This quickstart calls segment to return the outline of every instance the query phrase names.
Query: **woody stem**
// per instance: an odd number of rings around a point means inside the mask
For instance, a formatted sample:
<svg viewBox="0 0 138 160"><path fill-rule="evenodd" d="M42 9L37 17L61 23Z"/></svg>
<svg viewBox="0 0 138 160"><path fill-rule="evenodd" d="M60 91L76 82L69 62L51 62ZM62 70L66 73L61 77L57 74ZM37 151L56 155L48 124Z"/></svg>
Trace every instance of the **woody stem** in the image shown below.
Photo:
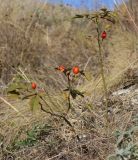
<svg viewBox="0 0 138 160"><path fill-rule="evenodd" d="M104 94L106 106L106 125L107 131L109 126L109 122L108 118L109 120L108 115L108 99L107 86L105 78L104 69L104 64L102 54L102 45L100 37L100 28L98 20L96 22L97 26L97 30L98 40L97 38L98 42L99 54L99 61L101 72L100 70L101 74L101 75L103 83Z"/></svg>

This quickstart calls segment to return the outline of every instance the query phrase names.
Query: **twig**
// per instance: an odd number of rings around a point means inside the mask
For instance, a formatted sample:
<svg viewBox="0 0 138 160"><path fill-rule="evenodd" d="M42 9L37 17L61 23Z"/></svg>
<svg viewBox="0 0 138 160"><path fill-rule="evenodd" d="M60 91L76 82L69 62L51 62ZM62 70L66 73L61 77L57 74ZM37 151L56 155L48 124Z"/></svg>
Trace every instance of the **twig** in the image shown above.
<svg viewBox="0 0 138 160"><path fill-rule="evenodd" d="M30 80L29 79L21 68L19 66L19 69L23 76L26 80L29 84L30 82Z"/></svg>
<svg viewBox="0 0 138 160"><path fill-rule="evenodd" d="M49 115L54 116L62 119L71 127L73 132L76 134L76 132L73 126L69 120L63 115L60 115L56 113L50 112L52 111L46 111L48 110L44 109L42 103L39 103L41 107L41 110L45 112L46 113L51 114ZM46 100L45 102L42 96L40 96L41 100L44 101L46 105L48 105L48 107L50 106L46 103ZM77 138L80 142L80 139L78 135L76 135Z"/></svg>
<svg viewBox="0 0 138 160"><path fill-rule="evenodd" d="M89 57L84 67L83 71L85 71L92 57L93 56ZM78 88L80 81L80 77L77 85ZM87 77L86 78L87 80Z"/></svg>

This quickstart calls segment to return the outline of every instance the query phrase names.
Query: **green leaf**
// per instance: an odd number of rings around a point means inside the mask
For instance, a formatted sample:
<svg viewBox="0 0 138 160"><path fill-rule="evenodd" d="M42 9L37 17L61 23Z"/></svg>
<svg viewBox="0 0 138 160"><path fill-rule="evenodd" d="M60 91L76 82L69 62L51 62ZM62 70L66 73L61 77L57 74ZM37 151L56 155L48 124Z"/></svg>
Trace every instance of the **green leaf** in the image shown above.
<svg viewBox="0 0 138 160"><path fill-rule="evenodd" d="M16 91L18 89L27 89L27 85L23 83L13 83L9 85L7 91L8 93Z"/></svg>
<svg viewBox="0 0 138 160"><path fill-rule="evenodd" d="M40 106L39 101L40 103L40 99L38 95L35 96L30 99L30 103L29 103L32 111L36 111Z"/></svg>
<svg viewBox="0 0 138 160"><path fill-rule="evenodd" d="M19 96L20 95L19 91L14 90L12 91L7 92L12 95L14 96L12 97L16 97L15 98Z"/></svg>
<svg viewBox="0 0 138 160"><path fill-rule="evenodd" d="M84 16L82 15L74 15L76 16L72 18L84 18Z"/></svg>
<svg viewBox="0 0 138 160"><path fill-rule="evenodd" d="M73 88L70 92L71 95L74 100L77 96L78 95L82 97L84 97L83 93L84 95L84 93L74 89Z"/></svg>
<svg viewBox="0 0 138 160"><path fill-rule="evenodd" d="M34 131L30 131L26 134L28 135L28 139L32 140L36 140L37 135Z"/></svg>

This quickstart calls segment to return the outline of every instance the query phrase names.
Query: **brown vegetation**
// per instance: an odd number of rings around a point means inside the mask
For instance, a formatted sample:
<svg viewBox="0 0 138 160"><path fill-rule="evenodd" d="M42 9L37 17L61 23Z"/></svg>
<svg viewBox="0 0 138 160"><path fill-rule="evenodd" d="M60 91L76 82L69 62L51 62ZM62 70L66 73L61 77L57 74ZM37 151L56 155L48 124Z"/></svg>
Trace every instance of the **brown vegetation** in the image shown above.
<svg viewBox="0 0 138 160"><path fill-rule="evenodd" d="M138 41L137 36L138 32L137 21L137 10L136 6L137 2L130 1L130 4L117 6L115 10L119 16L118 21L115 26L108 30L108 36L103 48L105 71L106 78L110 103L111 112L109 116L110 120L110 133L107 137L104 127L105 125L104 112L105 101L103 98L103 93L98 61L95 26L85 20L71 20L74 15L80 13L86 13L86 10L80 10L74 9L68 6L58 5L54 6L46 3L35 2L31 0L4 0L0 0L0 85L1 89L0 110L0 159L5 160L12 159L29 160L33 159L38 160L92 160L105 160L109 154L114 153L116 140L113 133L117 130L125 130L133 124L132 117L138 114L137 103L137 91L138 75L137 71L138 65ZM69 126L63 120L44 113L40 111L36 113L32 114L28 105L28 99L22 102L11 97L6 94L5 90L15 79L18 74L25 74L30 81L36 82L40 87L44 87L48 93L48 103L56 110L60 111L68 108L65 101L66 97L62 92L66 85L65 77L54 70L55 66L64 65L69 67L78 66L84 70L88 80L80 79L76 87L85 92L85 98L77 98L73 103L73 107L67 117L74 127L78 136L80 137L80 141L78 141L75 134ZM112 94L120 89L125 89L134 86L128 94L119 95L118 93ZM32 131L34 140L28 138L28 131ZM17 148L17 141L27 140L27 142L19 144ZM14 107L19 113L15 112ZM38 125L37 129L33 126Z"/></svg>

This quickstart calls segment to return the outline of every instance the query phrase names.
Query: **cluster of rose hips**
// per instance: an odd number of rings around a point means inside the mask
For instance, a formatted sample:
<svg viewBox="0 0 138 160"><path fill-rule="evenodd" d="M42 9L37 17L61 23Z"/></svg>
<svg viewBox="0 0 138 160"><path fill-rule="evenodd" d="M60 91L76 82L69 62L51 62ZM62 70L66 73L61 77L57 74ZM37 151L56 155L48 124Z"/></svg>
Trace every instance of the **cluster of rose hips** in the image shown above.
<svg viewBox="0 0 138 160"><path fill-rule="evenodd" d="M71 71L71 69L70 68L66 69L68 68L65 68L65 66L61 65L56 68L55 69L65 73L68 71ZM76 75L76 74L80 73L80 70L78 66L75 66L72 68L72 72Z"/></svg>
<svg viewBox="0 0 138 160"><path fill-rule="evenodd" d="M56 68L55 69L60 71L64 73L65 73L65 75L71 74L70 73L71 71L71 69L74 74L75 75L79 74L79 73L83 75L84 75L84 72L81 70L80 70L78 66L74 66L72 69L68 68L68 69L64 67L66 66L61 65ZM107 35L106 30L105 32L104 30L101 34L102 41L103 40L107 37ZM32 85L32 89L36 89L37 88L37 84L34 82L32 82L31 87Z"/></svg>
<svg viewBox="0 0 138 160"><path fill-rule="evenodd" d="M71 68L65 68L65 66L61 65L55 68L55 69L59 71L64 73L65 75L66 76L67 76L69 80L71 80L69 76L71 75L71 71L75 77L76 74L77 75L81 75L86 77L83 70L79 70L81 69L77 66L75 66Z"/></svg>
<svg viewBox="0 0 138 160"><path fill-rule="evenodd" d="M79 74L79 73L84 75L83 71L81 70L80 69L78 66L74 66L72 69L68 68L69 69L65 68L65 66L61 65L56 68L55 69L60 71L66 74L67 76L70 71L71 73L71 69L74 74L75 75ZM37 88L37 84L34 82L32 82L31 85L32 89L36 89Z"/></svg>

